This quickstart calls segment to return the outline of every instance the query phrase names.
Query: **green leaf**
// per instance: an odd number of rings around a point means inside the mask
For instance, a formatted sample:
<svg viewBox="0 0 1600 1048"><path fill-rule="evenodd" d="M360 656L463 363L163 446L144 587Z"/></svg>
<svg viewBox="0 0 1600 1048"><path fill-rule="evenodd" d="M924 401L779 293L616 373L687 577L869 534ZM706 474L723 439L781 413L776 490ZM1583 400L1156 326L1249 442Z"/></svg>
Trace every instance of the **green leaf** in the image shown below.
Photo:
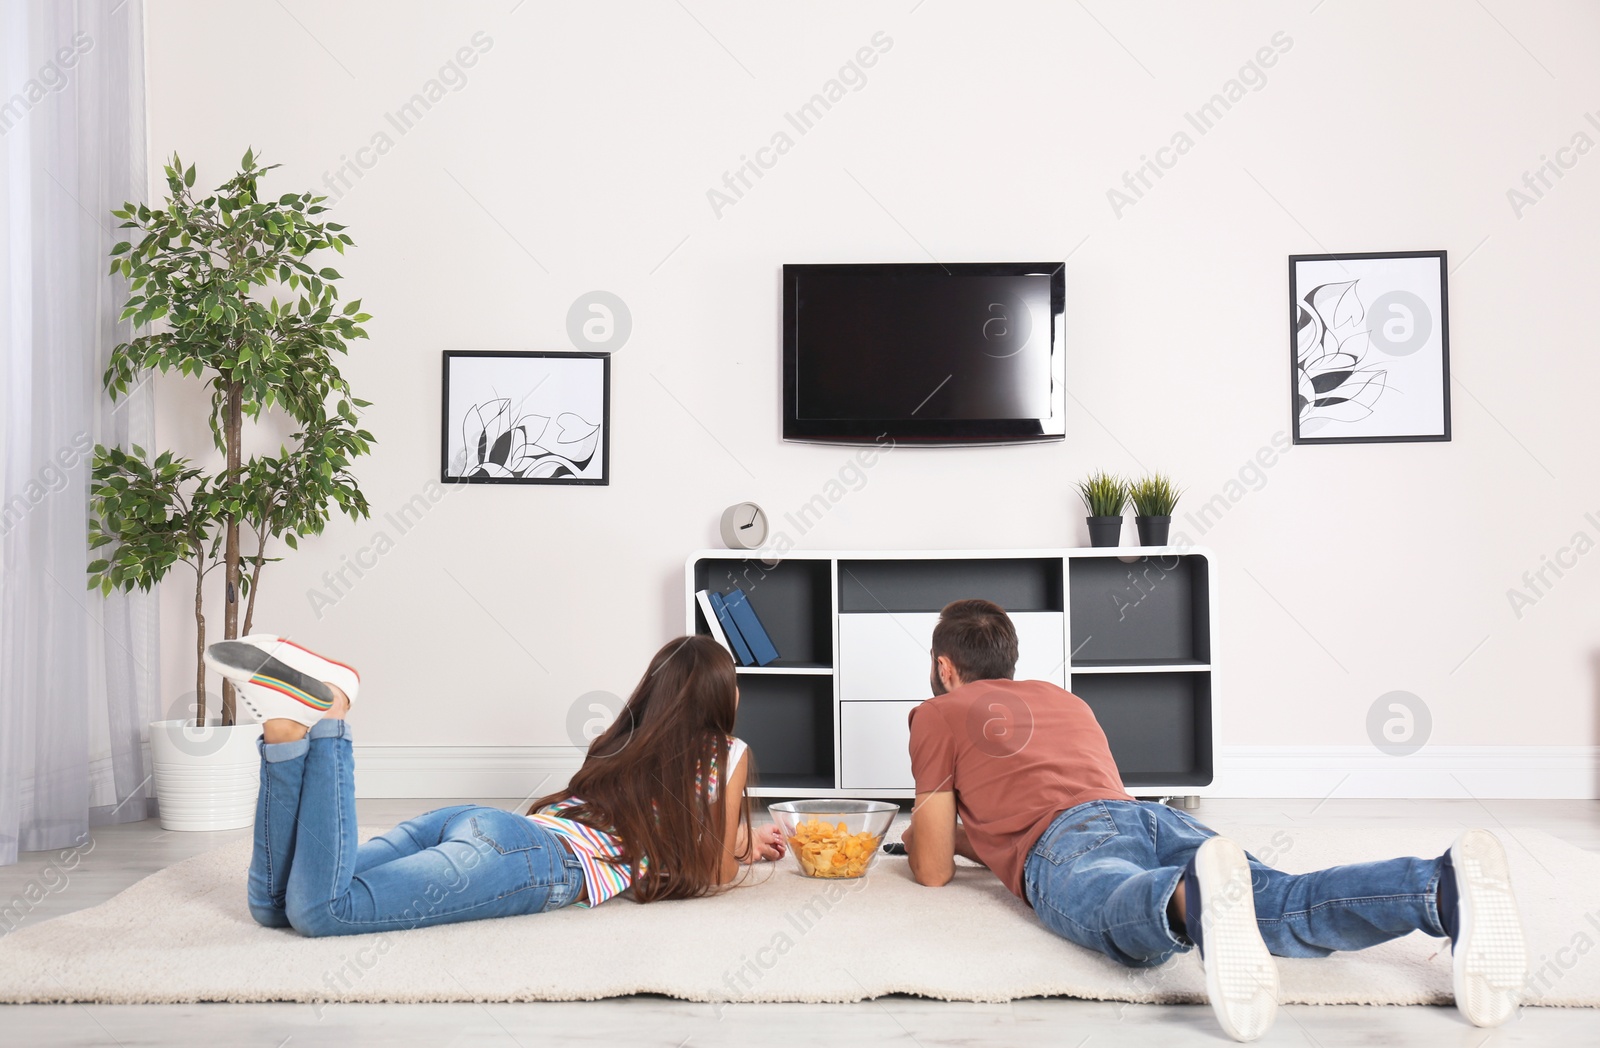
<svg viewBox="0 0 1600 1048"><path fill-rule="evenodd" d="M1077 485L1080 496L1092 516L1120 516L1129 498L1129 483L1119 475L1097 472Z"/></svg>
<svg viewBox="0 0 1600 1048"><path fill-rule="evenodd" d="M355 407L362 407L330 357L348 351L345 339L359 337L360 305L345 306L332 282L339 271L311 267L308 253L354 242L330 226L306 219L305 210L323 199L310 193L271 196L261 181L276 165L261 167L251 148L241 170L208 197L191 196L197 170L173 157L167 171L168 201L156 209L126 203L116 215L128 232L107 269L129 280L128 298L120 308L131 322L167 321L114 348L100 380L110 396L125 393L151 371L175 372L195 378L210 396L206 418L215 446L225 451L229 440L223 420L229 389L240 389L244 418L255 421L280 404L296 430L274 456L246 456L238 473L210 472L164 452L151 464L144 450L97 449L92 463L87 545L98 552L88 582L103 592L148 590L178 563L208 572L221 557L227 521L234 520L295 550L300 538L322 533L333 512L366 517L370 509L350 471L352 459L370 452L370 434L355 427ZM293 281L287 299L280 286Z"/></svg>

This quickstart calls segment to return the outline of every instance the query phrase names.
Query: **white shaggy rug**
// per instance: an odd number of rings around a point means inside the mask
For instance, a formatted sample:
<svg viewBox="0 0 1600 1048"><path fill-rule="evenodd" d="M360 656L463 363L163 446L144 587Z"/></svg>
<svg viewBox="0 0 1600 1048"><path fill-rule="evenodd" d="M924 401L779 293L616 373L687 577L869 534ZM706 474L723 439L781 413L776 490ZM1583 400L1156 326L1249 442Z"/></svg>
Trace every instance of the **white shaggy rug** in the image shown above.
<svg viewBox="0 0 1600 1048"><path fill-rule="evenodd" d="M791 861L758 867L758 882L716 898L642 906L620 899L599 907L367 936L312 940L255 925L244 904L249 842L238 842L156 873L99 906L18 930L0 941L0 1002L516 1001L588 999L653 992L693 1001L853 1001L893 993L987 1003L1045 994L1163 1004L1202 1001L1204 979L1193 953L1155 969L1128 970L1051 934L985 870L962 867L952 885L933 890L914 885L904 859L884 858L864 881L830 882L803 879ZM1600 858L1536 830L1504 832L1530 944L1530 1004L1574 1006L1600 1003ZM1321 1004L1433 1004L1450 1002L1450 957L1444 941L1415 934L1380 947L1319 960L1279 959L1283 1002ZM1229 826L1228 831L1248 849L1292 873L1350 861L1442 852L1457 832L1327 831Z"/></svg>

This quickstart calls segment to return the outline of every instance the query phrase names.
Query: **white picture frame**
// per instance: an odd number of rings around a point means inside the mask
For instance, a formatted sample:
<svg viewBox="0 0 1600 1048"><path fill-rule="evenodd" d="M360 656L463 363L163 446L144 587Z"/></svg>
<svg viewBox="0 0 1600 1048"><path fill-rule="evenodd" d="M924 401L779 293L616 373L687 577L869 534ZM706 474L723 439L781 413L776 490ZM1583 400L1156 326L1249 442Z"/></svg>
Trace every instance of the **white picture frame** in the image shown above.
<svg viewBox="0 0 1600 1048"><path fill-rule="evenodd" d="M1290 302L1291 407L1294 444L1447 441L1451 439L1448 339L1447 254L1442 251L1301 255L1289 256Z"/></svg>
<svg viewBox="0 0 1600 1048"><path fill-rule="evenodd" d="M610 405L610 353L519 351L446 351L443 355L441 461L441 483L482 483L592 485L609 485Z"/></svg>

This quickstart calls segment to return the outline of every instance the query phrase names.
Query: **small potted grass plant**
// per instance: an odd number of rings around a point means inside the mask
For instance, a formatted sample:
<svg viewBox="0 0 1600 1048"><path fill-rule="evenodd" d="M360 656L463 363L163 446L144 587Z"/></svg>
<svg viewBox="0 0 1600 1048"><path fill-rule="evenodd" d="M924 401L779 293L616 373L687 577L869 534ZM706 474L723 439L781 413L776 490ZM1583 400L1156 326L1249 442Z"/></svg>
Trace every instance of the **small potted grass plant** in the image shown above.
<svg viewBox="0 0 1600 1048"><path fill-rule="evenodd" d="M1119 545L1124 509L1128 499L1128 482L1120 476L1100 471L1079 482L1078 491L1088 512L1087 522L1092 547L1113 547Z"/></svg>
<svg viewBox="0 0 1600 1048"><path fill-rule="evenodd" d="M1141 545L1162 546L1167 544L1173 511L1181 494L1167 475L1158 473L1145 477L1130 486L1129 499L1133 502L1136 512L1136 524Z"/></svg>

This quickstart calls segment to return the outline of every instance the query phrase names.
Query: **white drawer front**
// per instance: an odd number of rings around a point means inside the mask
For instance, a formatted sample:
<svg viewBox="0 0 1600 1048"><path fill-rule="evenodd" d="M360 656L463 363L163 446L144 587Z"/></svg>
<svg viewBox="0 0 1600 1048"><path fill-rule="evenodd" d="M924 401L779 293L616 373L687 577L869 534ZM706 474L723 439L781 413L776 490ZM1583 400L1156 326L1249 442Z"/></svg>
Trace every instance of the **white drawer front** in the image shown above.
<svg viewBox="0 0 1600 1048"><path fill-rule="evenodd" d="M914 789L909 755L909 711L920 703L913 701L880 701L876 702L845 702L840 704L840 786L845 789Z"/></svg>
<svg viewBox="0 0 1600 1048"><path fill-rule="evenodd" d="M841 700L899 700L924 699L930 696L929 679L931 633L938 619L937 613L864 613L839 615L838 673Z"/></svg>
<svg viewBox="0 0 1600 1048"><path fill-rule="evenodd" d="M856 613L839 615L838 678L842 701L892 701L927 697L932 693L929 687L931 634L938 620L938 613ZM1066 686L1065 616L1056 612L1024 612L1011 615L1018 633L1019 657L1015 678L1044 680Z"/></svg>

